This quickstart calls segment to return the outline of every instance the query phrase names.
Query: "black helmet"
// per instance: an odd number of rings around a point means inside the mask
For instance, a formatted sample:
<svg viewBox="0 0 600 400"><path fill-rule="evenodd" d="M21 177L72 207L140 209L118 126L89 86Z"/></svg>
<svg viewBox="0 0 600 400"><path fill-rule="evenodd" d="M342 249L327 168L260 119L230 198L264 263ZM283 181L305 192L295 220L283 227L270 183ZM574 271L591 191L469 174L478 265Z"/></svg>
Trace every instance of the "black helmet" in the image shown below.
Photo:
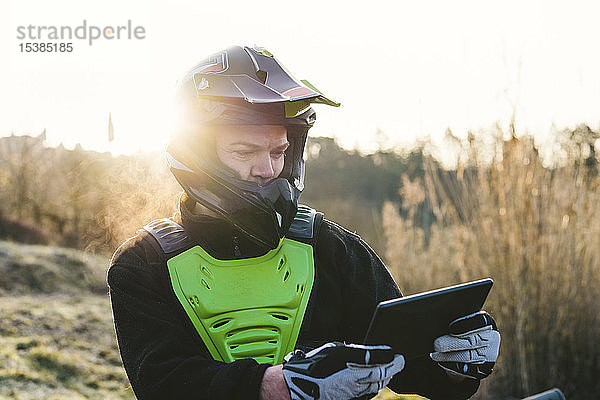
<svg viewBox="0 0 600 400"><path fill-rule="evenodd" d="M297 80L265 49L234 46L209 57L187 72L179 83L177 94L178 105L182 115L183 124L177 128L167 149L167 160L170 170L191 198L222 216L256 242L270 249L277 247L289 228L297 211L298 199L304 187L304 163L303 154L308 132L315 122L316 114L310 105L315 102L335 106L340 105L324 97L310 82ZM283 171L278 177L264 185L242 180L227 169L217 159L214 146L205 142L202 132L205 127L221 125L281 125L287 128L289 147L286 152Z"/></svg>

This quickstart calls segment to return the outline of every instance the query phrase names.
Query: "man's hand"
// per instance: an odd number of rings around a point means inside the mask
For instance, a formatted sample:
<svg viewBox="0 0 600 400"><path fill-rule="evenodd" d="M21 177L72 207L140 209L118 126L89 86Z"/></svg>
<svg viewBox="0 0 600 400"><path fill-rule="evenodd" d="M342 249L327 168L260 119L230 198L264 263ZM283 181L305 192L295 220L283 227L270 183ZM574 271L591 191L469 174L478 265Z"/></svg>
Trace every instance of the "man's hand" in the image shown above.
<svg viewBox="0 0 600 400"><path fill-rule="evenodd" d="M287 362L283 364L283 374L293 400L332 399L348 400L363 397L370 398L387 385L393 376L404 368L404 359L402 355L394 354L390 346L372 346L335 343L328 343L305 354L298 350L286 357Z"/></svg>
<svg viewBox="0 0 600 400"><path fill-rule="evenodd" d="M434 342L434 352L429 356L451 375L455 375L473 379L482 379L490 375L497 359L501 340L496 324L492 317L484 311L481 311L452 321L449 326L450 334L439 337Z"/></svg>
<svg viewBox="0 0 600 400"><path fill-rule="evenodd" d="M290 396L289 391L282 373L282 365L275 365L277 366L272 366L266 369L262 380L259 399L262 400L290 400Z"/></svg>

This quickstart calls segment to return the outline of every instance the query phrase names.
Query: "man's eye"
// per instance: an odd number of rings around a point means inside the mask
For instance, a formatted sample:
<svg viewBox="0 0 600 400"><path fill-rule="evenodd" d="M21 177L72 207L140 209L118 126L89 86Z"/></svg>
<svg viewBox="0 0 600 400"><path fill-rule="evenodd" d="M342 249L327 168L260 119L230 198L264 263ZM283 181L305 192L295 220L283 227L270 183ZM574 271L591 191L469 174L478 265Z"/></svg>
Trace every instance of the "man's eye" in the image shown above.
<svg viewBox="0 0 600 400"><path fill-rule="evenodd" d="M278 159L284 156L285 156L285 151L280 151L271 153L272 158Z"/></svg>
<svg viewBox="0 0 600 400"><path fill-rule="evenodd" d="M251 151L234 151L235 155L242 158L248 158L252 156L253 154L253 152Z"/></svg>

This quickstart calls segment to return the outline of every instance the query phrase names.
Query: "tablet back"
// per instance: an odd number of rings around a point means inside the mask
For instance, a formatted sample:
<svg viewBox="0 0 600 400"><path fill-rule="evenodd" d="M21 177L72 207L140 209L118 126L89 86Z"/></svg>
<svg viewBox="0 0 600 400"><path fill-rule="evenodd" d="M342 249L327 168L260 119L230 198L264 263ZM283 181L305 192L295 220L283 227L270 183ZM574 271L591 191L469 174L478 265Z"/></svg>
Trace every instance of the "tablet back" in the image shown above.
<svg viewBox="0 0 600 400"><path fill-rule="evenodd" d="M448 333L448 324L455 319L464 316L480 311L494 282L489 278L386 301L379 304L374 313L364 341L365 344L386 344L391 346L396 353L403 354L407 360L426 355L433 351L433 339Z"/></svg>

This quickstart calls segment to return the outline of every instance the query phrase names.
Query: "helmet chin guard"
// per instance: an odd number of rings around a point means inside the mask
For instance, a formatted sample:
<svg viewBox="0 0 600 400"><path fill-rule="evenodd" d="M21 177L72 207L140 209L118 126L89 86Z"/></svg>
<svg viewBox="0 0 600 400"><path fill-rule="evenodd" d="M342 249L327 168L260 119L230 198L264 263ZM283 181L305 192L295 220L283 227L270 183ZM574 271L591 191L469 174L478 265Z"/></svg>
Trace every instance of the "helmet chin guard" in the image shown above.
<svg viewBox="0 0 600 400"><path fill-rule="evenodd" d="M220 215L258 244L269 249L276 248L290 226L295 216L301 189L291 184L287 178L277 178L264 185L238 179L223 171L196 165L189 167L179 162L168 152L167 161L171 171L181 185L192 199Z"/></svg>
<svg viewBox="0 0 600 400"><path fill-rule="evenodd" d="M259 245L271 249L276 248L289 229L297 211L299 197L304 187L304 163L303 154L308 132L315 121L315 113L309 104L320 103L335 106L340 105L325 97L312 85L306 81L298 81L266 50L235 46L212 55L186 73L179 84L177 98L185 124L176 131L167 149L167 163L174 176L191 198L224 218ZM211 126L218 135L218 127L227 125L278 125L286 127L289 147L285 154L283 171L280 176L264 185L239 179L216 159L216 151L203 134L203 127Z"/></svg>

